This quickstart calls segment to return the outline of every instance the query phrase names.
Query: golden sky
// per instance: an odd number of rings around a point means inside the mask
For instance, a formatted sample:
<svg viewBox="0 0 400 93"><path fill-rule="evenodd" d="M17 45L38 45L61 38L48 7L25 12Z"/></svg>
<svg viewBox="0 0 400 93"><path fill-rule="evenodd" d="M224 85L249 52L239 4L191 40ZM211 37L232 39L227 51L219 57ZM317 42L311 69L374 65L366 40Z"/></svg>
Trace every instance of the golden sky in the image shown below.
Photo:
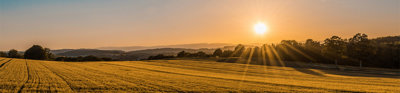
<svg viewBox="0 0 400 93"><path fill-rule="evenodd" d="M240 43L244 44L253 43L275 43L287 39L302 41L309 38L321 41L326 38L335 35L347 38L357 33L366 33L371 37L375 37L393 35L400 35L400 0L89 0L85 1L79 0L58 1L50 0L0 0L0 50L18 49L25 50L33 44L39 44L53 49L68 48L92 48L108 46L142 46L165 45L199 43ZM263 22L268 26L269 31L262 35L256 35L253 30L253 26L259 22Z"/></svg>

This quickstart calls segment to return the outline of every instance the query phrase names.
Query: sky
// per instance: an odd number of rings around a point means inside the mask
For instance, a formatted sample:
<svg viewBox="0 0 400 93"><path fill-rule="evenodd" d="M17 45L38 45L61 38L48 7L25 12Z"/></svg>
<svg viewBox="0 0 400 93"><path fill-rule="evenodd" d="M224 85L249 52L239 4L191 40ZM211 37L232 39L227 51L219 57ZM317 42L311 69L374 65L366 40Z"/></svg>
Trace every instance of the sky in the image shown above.
<svg viewBox="0 0 400 93"><path fill-rule="evenodd" d="M291 40L304 41L309 38L315 40L322 41L326 38L337 35L343 38L348 38L358 33L366 33L371 38L385 36L389 36L400 35L400 0L0 0L0 50L7 50L12 49L25 50L34 44L38 44L52 49L73 48L92 48L112 46L143 46L166 45L200 43L232 43L236 44L261 43L276 43L282 40ZM253 26L259 22L267 24L268 30L265 34L255 34Z"/></svg>

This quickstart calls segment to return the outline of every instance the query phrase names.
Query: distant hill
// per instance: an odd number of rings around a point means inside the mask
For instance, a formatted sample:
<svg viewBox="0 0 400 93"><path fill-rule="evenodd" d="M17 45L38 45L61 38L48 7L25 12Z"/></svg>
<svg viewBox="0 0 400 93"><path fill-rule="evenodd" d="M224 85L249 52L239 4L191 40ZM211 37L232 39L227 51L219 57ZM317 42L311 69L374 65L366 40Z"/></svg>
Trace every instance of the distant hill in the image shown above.
<svg viewBox="0 0 400 93"><path fill-rule="evenodd" d="M96 49L67 49L51 50L52 53L59 56L75 57L82 56L86 56L91 55L101 57L109 57L114 59L125 60L132 60L145 59L149 57L150 56L159 55L157 54L172 55L177 55L177 53L183 51L191 53L202 51L208 54L212 54L215 50L215 49L220 48L224 50L233 50L236 45L237 44L219 43L199 43L195 44L185 44L175 45L153 46L148 46L150 47L142 46L118 47L103 47Z"/></svg>
<svg viewBox="0 0 400 93"><path fill-rule="evenodd" d="M135 46L119 47L101 47L96 49L107 50L118 50L129 51L142 50L149 49L166 48L179 48L192 49L209 48L221 48L225 46L234 46L237 44L221 43L197 43L193 44L186 44L170 45L153 46Z"/></svg>
<svg viewBox="0 0 400 93"><path fill-rule="evenodd" d="M372 39L370 39L376 42L382 44L400 44L400 36L388 36L386 37L380 37Z"/></svg>
<svg viewBox="0 0 400 93"><path fill-rule="evenodd" d="M149 57L150 56L159 55L157 54L171 55L175 55L179 52L184 51L188 52L193 53L197 52L202 51L209 54L213 53L216 50L214 49L203 48L201 49L195 49L177 48L159 48L155 49L147 49L143 50L131 51L127 52L119 50L109 50L89 49L66 49L56 50L52 50L52 54L53 53L59 56L75 57L82 56L86 56L91 55L101 57L109 57L114 59L125 60L132 60L145 59Z"/></svg>
<svg viewBox="0 0 400 93"><path fill-rule="evenodd" d="M56 50L51 50L50 52L54 54L58 54L70 51L77 50L75 49L60 49Z"/></svg>
<svg viewBox="0 0 400 93"><path fill-rule="evenodd" d="M193 53L197 52L202 51L208 54L212 54L215 50L216 49L205 49L207 48L199 49L193 49L177 48L160 48L156 49L148 49L144 50L132 51L124 53L124 55L133 56L139 57L137 58L140 59L144 59L149 57L150 56L159 54L170 55L174 55L174 56L178 54L179 52L183 51Z"/></svg>
<svg viewBox="0 0 400 93"><path fill-rule="evenodd" d="M56 55L65 56L73 57L82 56L86 56L90 55L103 57L107 57L116 55L120 55L120 54L124 53L124 51L118 50L106 50L90 49L78 49L72 50L66 49L68 50L53 50L53 54L54 52L58 52L60 53L55 53ZM63 51L65 52L62 52Z"/></svg>

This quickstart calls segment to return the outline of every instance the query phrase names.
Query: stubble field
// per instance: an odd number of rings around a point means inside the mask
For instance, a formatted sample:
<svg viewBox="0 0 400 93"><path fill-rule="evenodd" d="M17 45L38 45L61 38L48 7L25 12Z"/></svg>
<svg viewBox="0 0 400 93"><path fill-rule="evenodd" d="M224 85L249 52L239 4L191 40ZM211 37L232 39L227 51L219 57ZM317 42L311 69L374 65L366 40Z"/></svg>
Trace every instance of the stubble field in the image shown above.
<svg viewBox="0 0 400 93"><path fill-rule="evenodd" d="M373 74L382 72L349 71L327 70L269 66L251 65L231 63L221 63L209 61L179 60L131 61L99 62L65 62L45 61L20 59L0 58L0 92L123 92L203 92L389 92L400 93L400 78L395 70L386 74Z"/></svg>

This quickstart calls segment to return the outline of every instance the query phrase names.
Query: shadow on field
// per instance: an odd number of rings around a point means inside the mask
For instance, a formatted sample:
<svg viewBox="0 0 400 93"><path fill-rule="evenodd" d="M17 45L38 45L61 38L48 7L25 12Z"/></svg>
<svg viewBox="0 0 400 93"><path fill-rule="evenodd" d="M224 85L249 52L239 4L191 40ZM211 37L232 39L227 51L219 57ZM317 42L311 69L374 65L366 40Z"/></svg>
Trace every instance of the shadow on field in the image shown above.
<svg viewBox="0 0 400 93"><path fill-rule="evenodd" d="M267 61L267 66L273 66L286 67L290 67L297 71L298 71L302 73L317 76L327 76L323 74L329 74L346 76L350 76L369 77L374 77L393 78L400 79L400 70L396 69L391 69L371 68L366 68L366 67L361 69L357 67L347 66L340 66L338 67L334 65L330 64L321 64L309 62L299 62L287 61L283 62L273 61L269 61L268 63ZM317 69L321 71L322 72L316 72L310 69ZM242 62L238 62L236 63L240 63ZM253 62L256 63L258 62Z"/></svg>
<svg viewBox="0 0 400 93"><path fill-rule="evenodd" d="M346 69L342 71L338 70L321 70L325 73L339 75L347 76L351 76L368 77L376 77L389 78L393 78L400 79L400 71L390 70L380 70L364 69Z"/></svg>
<svg viewBox="0 0 400 93"><path fill-rule="evenodd" d="M358 67L344 66L340 66L340 69L334 65L330 64L323 64L308 62L300 62L288 61L282 62L271 60L273 61L267 61L266 64L268 66L289 67L290 67L297 71L302 73L311 75L324 77L328 76L323 74L329 74L347 76L371 77L375 77L392 78L400 79L400 70L393 69L367 68L359 69ZM240 60L237 59L233 60L228 60L218 61L216 62L233 63L243 64L247 63L245 61L247 60ZM201 61L216 61L215 59L211 60L197 59L180 59L180 60ZM260 64L254 64L257 65L263 65L262 62L253 62L253 61L250 63L262 63ZM316 72L312 70L315 69L320 71L322 72ZM215 69L216 68L208 67L202 67L205 68Z"/></svg>
<svg viewBox="0 0 400 93"><path fill-rule="evenodd" d="M295 70L302 73L316 76L326 76L322 74L314 71L309 69L313 69L312 67L308 65L304 65L303 63L297 62L283 62L285 63L280 63L277 65L274 66L279 66L284 67L282 66L287 67L291 67ZM272 65L270 62L269 65Z"/></svg>
<svg viewBox="0 0 400 93"><path fill-rule="evenodd" d="M303 73L317 76L326 76L320 73L318 73L314 71L308 69L302 68L294 68L295 70Z"/></svg>
<svg viewBox="0 0 400 93"><path fill-rule="evenodd" d="M335 65L325 64L306 63L304 62L285 62L286 66L287 67L291 67L296 70L303 73L318 76L324 76L323 74L310 70L311 69L317 69L321 71L326 74L330 74L346 76L350 76L369 77L376 77L391 78L395 78L400 79L400 70L393 69L389 69L371 68L363 68L361 69L357 67L347 66L342 66L336 67Z"/></svg>

